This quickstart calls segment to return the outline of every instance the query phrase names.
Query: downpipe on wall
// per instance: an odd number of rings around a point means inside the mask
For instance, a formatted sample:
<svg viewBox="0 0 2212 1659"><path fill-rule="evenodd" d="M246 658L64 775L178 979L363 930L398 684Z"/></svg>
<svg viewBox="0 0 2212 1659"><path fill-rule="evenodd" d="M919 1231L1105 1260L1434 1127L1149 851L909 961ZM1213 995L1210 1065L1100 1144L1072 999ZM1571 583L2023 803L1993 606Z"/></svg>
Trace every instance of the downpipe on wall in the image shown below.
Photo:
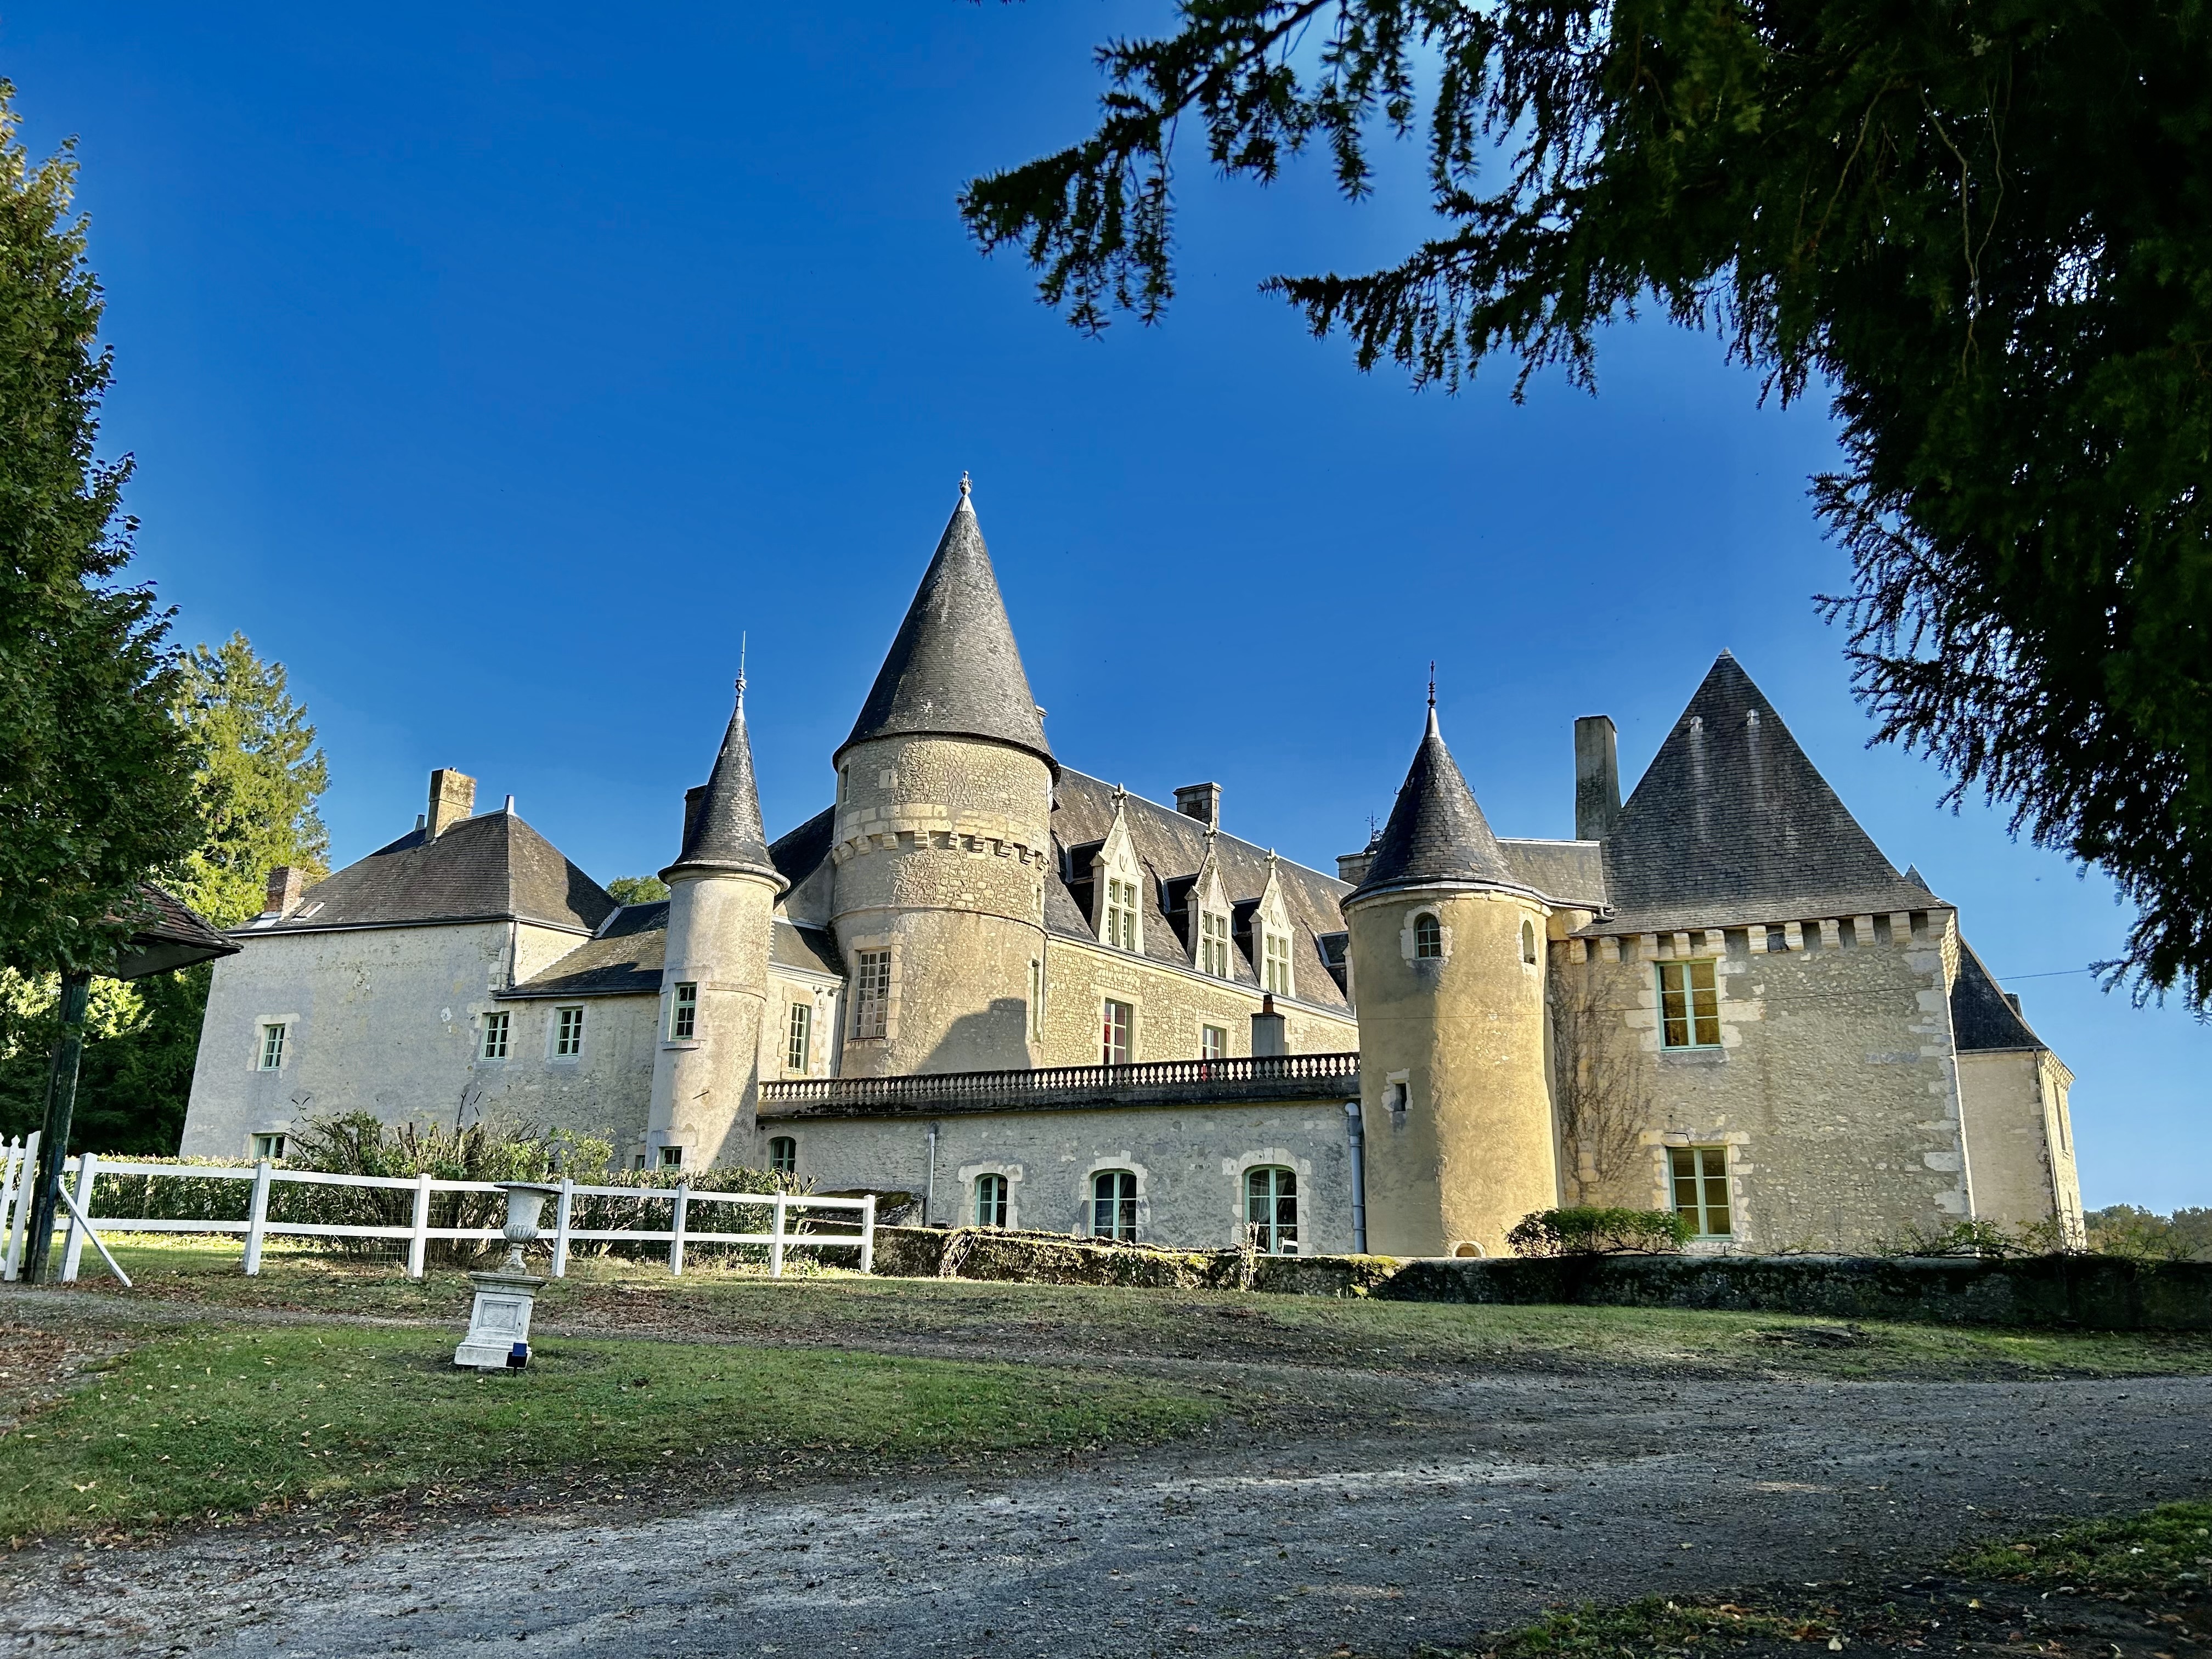
<svg viewBox="0 0 2212 1659"><path fill-rule="evenodd" d="M933 1200L935 1169L939 1129L938 1123L933 1122L927 1127L927 1156L923 1216L924 1226L933 1224L934 1204Z"/></svg>
<svg viewBox="0 0 2212 1659"><path fill-rule="evenodd" d="M1364 1161L1364 1127L1359 1100L1346 1102L1350 1165L1351 1206L1354 1253L1363 1255L1368 1251Z"/></svg>

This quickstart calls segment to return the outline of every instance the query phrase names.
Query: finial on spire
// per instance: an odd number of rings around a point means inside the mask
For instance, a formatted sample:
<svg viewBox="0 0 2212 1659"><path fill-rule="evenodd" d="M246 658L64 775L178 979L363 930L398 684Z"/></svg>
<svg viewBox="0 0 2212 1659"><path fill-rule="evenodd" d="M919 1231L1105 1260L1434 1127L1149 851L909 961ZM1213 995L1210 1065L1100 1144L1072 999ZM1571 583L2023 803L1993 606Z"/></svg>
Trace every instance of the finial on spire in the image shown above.
<svg viewBox="0 0 2212 1659"><path fill-rule="evenodd" d="M739 670L735 680L735 692L737 707L741 709L746 684L745 669L746 652L748 635L741 630L740 660Z"/></svg>
<svg viewBox="0 0 2212 1659"><path fill-rule="evenodd" d="M1429 665L1428 696L1428 706L1432 712L1436 706L1436 664L1432 659Z"/></svg>
<svg viewBox="0 0 2212 1659"><path fill-rule="evenodd" d="M971 491L971 483L969 472L964 469L959 484L961 496L964 501L969 497Z"/></svg>

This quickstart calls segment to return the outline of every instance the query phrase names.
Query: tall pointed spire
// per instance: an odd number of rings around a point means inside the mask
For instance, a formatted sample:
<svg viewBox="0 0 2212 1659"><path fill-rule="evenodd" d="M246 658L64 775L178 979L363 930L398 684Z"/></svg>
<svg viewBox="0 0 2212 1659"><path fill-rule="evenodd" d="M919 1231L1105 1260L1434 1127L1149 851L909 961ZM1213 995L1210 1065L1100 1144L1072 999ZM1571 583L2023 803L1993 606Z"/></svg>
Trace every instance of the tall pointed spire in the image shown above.
<svg viewBox="0 0 2212 1659"><path fill-rule="evenodd" d="M1423 738L1388 820L1376 842L1373 860L1353 897L1387 888L1434 882L1461 882L1520 887L1507 867L1496 839L1441 736L1434 703L1431 702Z"/></svg>
<svg viewBox="0 0 2212 1659"><path fill-rule="evenodd" d="M961 496L851 733L838 751L872 738L897 735L972 737L1001 743L1031 752L1056 769L1029 684L963 476Z"/></svg>
<svg viewBox="0 0 2212 1659"><path fill-rule="evenodd" d="M682 870L766 874L782 884L767 849L744 708L744 679L741 672L736 682L734 706L714 767L693 809L687 811L684 842L678 860L661 873L665 877Z"/></svg>

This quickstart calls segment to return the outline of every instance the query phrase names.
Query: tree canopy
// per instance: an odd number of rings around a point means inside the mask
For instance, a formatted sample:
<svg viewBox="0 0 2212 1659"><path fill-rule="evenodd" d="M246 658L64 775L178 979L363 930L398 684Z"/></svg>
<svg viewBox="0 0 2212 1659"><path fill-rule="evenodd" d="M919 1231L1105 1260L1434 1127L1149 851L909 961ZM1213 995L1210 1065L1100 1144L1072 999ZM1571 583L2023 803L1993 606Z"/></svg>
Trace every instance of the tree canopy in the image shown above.
<svg viewBox="0 0 2212 1659"><path fill-rule="evenodd" d="M1270 278L1316 333L1346 336L1362 368L1392 361L1419 383L1456 387L1493 356L1516 362L1516 392L1547 367L1592 386L1599 330L1645 306L1717 338L1784 401L1822 389L1840 422L1841 465L1813 482L1817 511L1854 560L1854 591L1822 601L1847 628L1855 682L1886 739L1912 746L2013 812L2013 829L2108 870L2138 911L2113 977L2212 1006L2212 12L2187 0L1182 0L1176 32L1099 49L1109 86L1093 134L1065 150L970 183L959 205L984 249L1018 248L1038 270L1041 295L1089 331L1121 312L1157 321L1173 295L1173 144L1184 130L1223 173L1267 182L1292 155L1320 147L1348 197L1371 190L1373 137L1419 138L1440 233L1388 270Z"/></svg>
<svg viewBox="0 0 2212 1659"><path fill-rule="evenodd" d="M131 555L134 524L119 505L131 463L95 458L99 405L111 378L110 353L97 342L103 299L85 259L85 224L71 216L75 167L68 149L33 167L17 137L12 88L0 82L0 963L27 969L100 967L142 914L138 883L173 865L197 840L188 743L167 714L178 673L166 641L167 620L147 590L115 580Z"/></svg>

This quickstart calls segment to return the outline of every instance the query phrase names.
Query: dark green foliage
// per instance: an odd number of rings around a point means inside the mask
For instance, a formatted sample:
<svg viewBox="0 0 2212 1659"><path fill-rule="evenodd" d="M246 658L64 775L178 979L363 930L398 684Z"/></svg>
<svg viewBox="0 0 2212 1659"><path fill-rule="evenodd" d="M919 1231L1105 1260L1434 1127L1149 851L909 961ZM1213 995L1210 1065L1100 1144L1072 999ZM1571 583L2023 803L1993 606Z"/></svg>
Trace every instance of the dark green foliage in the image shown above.
<svg viewBox="0 0 2212 1659"><path fill-rule="evenodd" d="M2212 1260L2212 1207L2179 1207L2168 1217L2123 1203L2088 1212L2085 1217L2089 1249L2099 1253L2148 1260Z"/></svg>
<svg viewBox="0 0 2212 1659"><path fill-rule="evenodd" d="M605 890L620 904L638 904L664 900L669 896L668 887L657 877L653 876L618 877L607 884Z"/></svg>
<svg viewBox="0 0 2212 1659"><path fill-rule="evenodd" d="M1686 326L1711 327L1786 401L1820 382L1841 419L1844 467L1814 483L1819 511L1855 559L1856 591L1824 603L1850 625L1856 678L1887 738L1917 748L2014 811L2014 828L2107 869L2139 908L2123 963L2140 993L2212 996L2212 13L2186 0L1182 0L1179 33L1103 48L1110 86L1095 134L1074 148L969 185L960 206L984 247L1019 246L1040 270L1042 295L1091 330L1118 307L1153 320L1172 294L1170 144L1188 131L1218 169L1264 180L1308 145L1326 147L1346 195L1365 192L1372 133L1423 137L1441 234L1384 272L1273 279L1317 333L1347 333L1363 368L1391 359L1422 382L1455 386L1495 353L1591 384L1596 330L1646 302Z"/></svg>
<svg viewBox="0 0 2212 1659"><path fill-rule="evenodd" d="M1507 1243L1517 1255L1531 1256L1632 1253L1667 1253L1677 1251L1695 1235L1691 1221L1671 1212L1583 1206L1534 1212L1523 1218L1507 1234Z"/></svg>
<svg viewBox="0 0 2212 1659"><path fill-rule="evenodd" d="M28 970L101 966L141 913L137 884L173 865L196 842L187 744L167 714L177 673L165 641L167 619L146 589L114 584L130 555L133 522L119 507L130 463L95 459L98 410L110 378L109 353L96 342L103 301L84 258L84 224L70 218L75 167L68 149L33 167L17 140L12 87L0 82L0 964Z"/></svg>

